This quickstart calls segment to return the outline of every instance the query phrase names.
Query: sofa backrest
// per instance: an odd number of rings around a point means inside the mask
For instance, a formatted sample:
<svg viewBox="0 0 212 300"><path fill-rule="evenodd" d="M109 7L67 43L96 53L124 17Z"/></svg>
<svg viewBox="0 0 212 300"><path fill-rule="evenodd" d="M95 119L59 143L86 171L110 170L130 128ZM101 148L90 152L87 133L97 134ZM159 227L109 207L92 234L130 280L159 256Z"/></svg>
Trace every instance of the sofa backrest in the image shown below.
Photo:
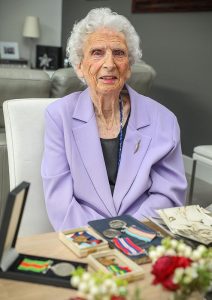
<svg viewBox="0 0 212 300"><path fill-rule="evenodd" d="M131 75L131 76L127 82L129 85L139 93L143 95L147 95L150 89L154 79L156 75L156 73L153 67L143 62L135 64L134 64L131 69L132 74Z"/></svg>
<svg viewBox="0 0 212 300"><path fill-rule="evenodd" d="M69 94L76 91L84 90L87 87L80 80L77 76L73 68L62 68L64 69L59 69L55 71L51 78L51 86L50 97L55 98L59 98Z"/></svg>
<svg viewBox="0 0 212 300"><path fill-rule="evenodd" d="M17 68L0 68L0 129L4 129L4 123L2 107L5 100L23 98L48 98L50 94L50 79L47 73L41 70L36 70Z"/></svg>
<svg viewBox="0 0 212 300"><path fill-rule="evenodd" d="M54 72L51 79L48 74L42 70L14 68L0 68L0 133L4 131L4 122L2 108L3 103L5 100L25 98L59 98L73 92L85 89L87 87L78 78L73 68L69 68L59 69ZM143 62L132 65L132 74L127 83L138 92L146 96L149 91L156 73L154 69L149 65Z"/></svg>
<svg viewBox="0 0 212 300"><path fill-rule="evenodd" d="M51 78L51 90L50 97L57 98L62 97L68 94L73 92L85 89L86 87L78 78L73 68L66 68L62 69L59 69L55 71ZM149 65L143 62L132 65L132 74L129 80L128 79L128 84L138 92L144 95L147 94L152 84L154 78L156 74L155 70Z"/></svg>

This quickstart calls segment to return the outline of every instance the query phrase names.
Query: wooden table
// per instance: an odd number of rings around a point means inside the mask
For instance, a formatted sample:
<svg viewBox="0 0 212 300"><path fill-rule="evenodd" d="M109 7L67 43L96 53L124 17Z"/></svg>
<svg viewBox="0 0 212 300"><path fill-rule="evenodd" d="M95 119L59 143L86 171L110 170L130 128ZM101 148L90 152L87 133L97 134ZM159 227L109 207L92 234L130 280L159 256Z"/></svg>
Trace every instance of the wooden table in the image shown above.
<svg viewBox="0 0 212 300"><path fill-rule="evenodd" d="M0 300L52 300L56 299L59 300L67 300L76 295L76 291L74 290L44 285L34 284L11 280L0 279ZM16 248L19 253L24 253L34 255L57 258L67 260L74 260L84 262L86 262L86 259L81 259L76 257L75 254L59 241L57 232L43 234L27 237L23 237L18 239ZM170 296L170 293L163 291L160 286L155 286L151 285L152 275L150 274L151 264L142 265L145 272L145 278L129 284L129 290L132 291L137 285L141 290L142 300L168 300ZM133 300L133 298L129 296L129 300Z"/></svg>

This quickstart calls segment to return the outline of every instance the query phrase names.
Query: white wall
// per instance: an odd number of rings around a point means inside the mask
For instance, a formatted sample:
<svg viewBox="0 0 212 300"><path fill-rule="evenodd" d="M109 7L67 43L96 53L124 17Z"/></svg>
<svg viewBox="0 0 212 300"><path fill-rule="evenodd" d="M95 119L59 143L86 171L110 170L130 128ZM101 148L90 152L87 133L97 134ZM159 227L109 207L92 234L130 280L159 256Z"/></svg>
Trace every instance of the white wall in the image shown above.
<svg viewBox="0 0 212 300"><path fill-rule="evenodd" d="M191 156L193 148L198 145L205 144L212 144L211 124L212 116L212 15L212 11L204 12L172 13L141 13L133 14L131 11L132 0L95 0L91 1L83 0L77 0L73 7L71 0L63 0L63 26L62 41L63 49L65 49L67 39L75 21L79 20L85 16L91 8L108 6L120 14L126 15L135 27L142 40L143 58L146 62L155 68L157 75L150 92L149 95L169 108L177 115L181 130L182 149L184 154Z"/></svg>
<svg viewBox="0 0 212 300"><path fill-rule="evenodd" d="M61 34L62 12L62 0L0 0L0 41L18 42L19 48L20 57L29 59L30 55L29 50L30 50L29 39L22 37L22 31L25 17L30 15L39 17L40 23L41 35L39 39L33 41L33 51L32 55L34 63L35 61L35 44L43 45L56 46L61 46Z"/></svg>

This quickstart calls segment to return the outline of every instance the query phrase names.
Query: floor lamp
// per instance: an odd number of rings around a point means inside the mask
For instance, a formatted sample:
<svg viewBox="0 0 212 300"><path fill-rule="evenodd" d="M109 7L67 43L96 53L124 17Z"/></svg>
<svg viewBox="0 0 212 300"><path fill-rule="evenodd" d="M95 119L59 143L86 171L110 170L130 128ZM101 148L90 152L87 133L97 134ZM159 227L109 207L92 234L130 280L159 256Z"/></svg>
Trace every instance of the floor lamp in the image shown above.
<svg viewBox="0 0 212 300"><path fill-rule="evenodd" d="M33 67L32 57L33 47L33 39L39 38L40 34L39 22L39 18L35 16L27 16L25 19L24 25L23 28L23 34L22 32L23 37L25 37L29 39L30 45L29 65L31 67Z"/></svg>

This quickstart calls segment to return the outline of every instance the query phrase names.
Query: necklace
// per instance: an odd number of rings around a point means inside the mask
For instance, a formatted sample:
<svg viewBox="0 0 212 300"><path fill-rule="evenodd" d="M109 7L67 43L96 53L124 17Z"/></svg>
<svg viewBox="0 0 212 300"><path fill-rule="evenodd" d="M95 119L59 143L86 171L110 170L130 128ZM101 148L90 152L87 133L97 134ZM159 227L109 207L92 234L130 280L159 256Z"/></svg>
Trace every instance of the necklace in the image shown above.
<svg viewBox="0 0 212 300"><path fill-rule="evenodd" d="M120 119L120 127L119 142L119 147L118 162L118 169L120 164L121 158L122 149L123 143L123 101L122 97L120 97L119 102Z"/></svg>

